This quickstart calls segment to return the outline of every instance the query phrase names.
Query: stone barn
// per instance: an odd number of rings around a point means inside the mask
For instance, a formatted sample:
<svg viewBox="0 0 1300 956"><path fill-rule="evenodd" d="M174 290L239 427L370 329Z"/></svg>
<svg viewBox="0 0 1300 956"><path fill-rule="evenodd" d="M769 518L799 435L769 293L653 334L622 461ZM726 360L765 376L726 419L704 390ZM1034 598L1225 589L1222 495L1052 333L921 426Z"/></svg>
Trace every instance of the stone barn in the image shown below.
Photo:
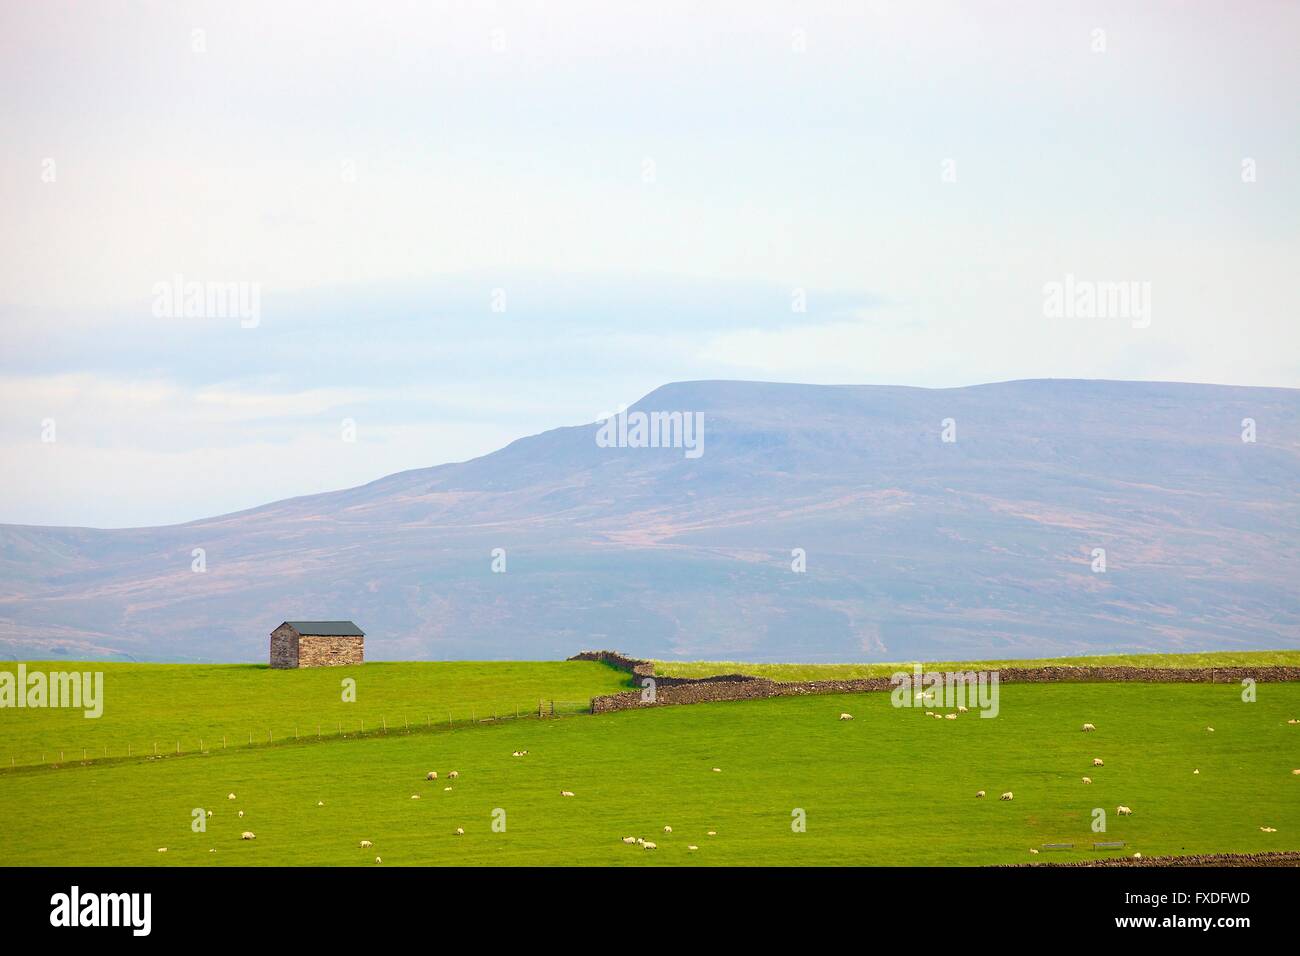
<svg viewBox="0 0 1300 956"><path fill-rule="evenodd" d="M275 668L293 668L363 664L364 632L352 621L286 621L270 633L270 667Z"/></svg>

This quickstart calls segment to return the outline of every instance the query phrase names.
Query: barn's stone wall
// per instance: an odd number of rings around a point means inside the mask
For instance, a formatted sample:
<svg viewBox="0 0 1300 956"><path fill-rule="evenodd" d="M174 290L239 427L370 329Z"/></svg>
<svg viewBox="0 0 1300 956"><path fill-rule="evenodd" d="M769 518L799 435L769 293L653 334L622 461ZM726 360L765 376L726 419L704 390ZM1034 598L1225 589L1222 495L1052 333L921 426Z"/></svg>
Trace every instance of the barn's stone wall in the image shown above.
<svg viewBox="0 0 1300 956"><path fill-rule="evenodd" d="M655 677L655 701L645 701L640 690L592 698L592 713L601 713L647 706L666 706L718 701L826 694L844 694L891 690L894 685L891 677L783 682L740 675L726 675L702 679ZM1050 666L1033 668L1001 668L996 671L1001 683L1046 682L1238 683L1247 678L1260 682L1300 681L1300 667L1148 668L1116 666ZM597 660L631 671L639 684L644 677L653 677L653 664L613 652L587 652L570 659Z"/></svg>
<svg viewBox="0 0 1300 956"><path fill-rule="evenodd" d="M298 641L298 667L338 666L364 663L364 638L360 636L323 636L303 635Z"/></svg>
<svg viewBox="0 0 1300 956"><path fill-rule="evenodd" d="M299 667L298 637L297 632L287 624L283 624L271 632L270 643L270 667L284 669L295 668Z"/></svg>

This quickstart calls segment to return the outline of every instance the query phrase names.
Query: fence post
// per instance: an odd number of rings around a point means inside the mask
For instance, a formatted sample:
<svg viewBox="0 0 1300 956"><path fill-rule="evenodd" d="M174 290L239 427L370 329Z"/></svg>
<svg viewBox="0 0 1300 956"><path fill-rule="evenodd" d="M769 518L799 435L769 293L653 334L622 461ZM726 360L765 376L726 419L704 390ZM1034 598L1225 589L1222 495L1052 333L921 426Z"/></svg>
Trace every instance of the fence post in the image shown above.
<svg viewBox="0 0 1300 956"><path fill-rule="evenodd" d="M85 761L86 757L86 748L83 747L83 761Z"/></svg>
<svg viewBox="0 0 1300 956"><path fill-rule="evenodd" d="M554 718L555 716L555 702L552 698L551 703L551 717Z"/></svg>
<svg viewBox="0 0 1300 956"><path fill-rule="evenodd" d="M386 719L381 715L382 732L386 735Z"/></svg>
<svg viewBox="0 0 1300 956"><path fill-rule="evenodd" d="M223 735L223 749L227 749L227 740L226 735Z"/></svg>
<svg viewBox="0 0 1300 956"><path fill-rule="evenodd" d="M129 759L132 755L132 746L129 742L128 745L128 757Z"/></svg>

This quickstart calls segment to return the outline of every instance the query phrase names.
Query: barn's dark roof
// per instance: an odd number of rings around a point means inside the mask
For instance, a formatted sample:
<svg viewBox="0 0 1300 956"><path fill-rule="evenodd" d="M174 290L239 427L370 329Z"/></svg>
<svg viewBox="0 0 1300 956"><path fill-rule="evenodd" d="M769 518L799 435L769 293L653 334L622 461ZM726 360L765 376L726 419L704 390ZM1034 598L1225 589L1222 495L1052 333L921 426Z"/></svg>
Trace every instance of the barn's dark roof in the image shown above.
<svg viewBox="0 0 1300 956"><path fill-rule="evenodd" d="M291 626L301 635L326 636L364 636L364 632L352 621L288 621L283 622Z"/></svg>

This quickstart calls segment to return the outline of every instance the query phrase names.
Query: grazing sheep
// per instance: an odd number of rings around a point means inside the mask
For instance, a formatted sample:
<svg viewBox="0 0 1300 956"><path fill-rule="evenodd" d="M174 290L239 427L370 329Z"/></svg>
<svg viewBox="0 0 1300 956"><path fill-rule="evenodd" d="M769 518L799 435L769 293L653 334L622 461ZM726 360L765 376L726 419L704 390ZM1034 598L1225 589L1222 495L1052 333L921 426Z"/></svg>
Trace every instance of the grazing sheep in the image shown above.
<svg viewBox="0 0 1300 956"><path fill-rule="evenodd" d="M957 720L957 714L953 713L948 714L944 715L945 719L953 720Z"/></svg>
<svg viewBox="0 0 1300 956"><path fill-rule="evenodd" d="M325 805L322 801L318 801L317 806L318 807L322 807Z"/></svg>
<svg viewBox="0 0 1300 956"><path fill-rule="evenodd" d="M380 864L382 863L382 859L379 855L375 857L375 862L376 864Z"/></svg>
<svg viewBox="0 0 1300 956"><path fill-rule="evenodd" d="M689 850L687 851L694 851L698 850L698 846L696 845L688 845L687 849Z"/></svg>
<svg viewBox="0 0 1300 956"><path fill-rule="evenodd" d="M1198 768L1193 770L1193 775L1199 775L1200 772Z"/></svg>
<svg viewBox="0 0 1300 956"><path fill-rule="evenodd" d="M943 719L944 715L937 713L932 713L934 714L932 716L936 719Z"/></svg>
<svg viewBox="0 0 1300 956"><path fill-rule="evenodd" d="M236 796L233 792L228 794L228 800L232 800L232 801L236 799Z"/></svg>
<svg viewBox="0 0 1300 956"><path fill-rule="evenodd" d="M967 707L963 705L958 705L957 709L958 713L967 713L968 711Z"/></svg>
<svg viewBox="0 0 1300 956"><path fill-rule="evenodd" d="M562 790L560 794L563 797L573 797L575 796L574 792L566 790Z"/></svg>
<svg viewBox="0 0 1300 956"><path fill-rule="evenodd" d="M1135 852L1137 853L1134 853L1132 858L1136 860L1141 860L1143 855L1139 852Z"/></svg>
<svg viewBox="0 0 1300 956"><path fill-rule="evenodd" d="M838 719L842 721L845 720L850 720L854 719L852 715L847 713L841 713Z"/></svg>
<svg viewBox="0 0 1300 956"><path fill-rule="evenodd" d="M368 840L363 840L359 842L361 848L371 848L374 844Z"/></svg>
<svg viewBox="0 0 1300 956"><path fill-rule="evenodd" d="M1291 718L1286 722L1290 725L1300 724L1300 719Z"/></svg>
<svg viewBox="0 0 1300 956"><path fill-rule="evenodd" d="M1276 828L1266 826L1262 826L1259 828L1262 832L1269 833L1273 833L1277 832Z"/></svg>
<svg viewBox="0 0 1300 956"><path fill-rule="evenodd" d="M636 838L635 843L639 845L644 845L646 841L642 838L637 837L639 838Z"/></svg>
<svg viewBox="0 0 1300 956"><path fill-rule="evenodd" d="M1104 761L1100 758L1093 758L1092 763L1093 767L1100 767L1104 766Z"/></svg>
<svg viewBox="0 0 1300 956"><path fill-rule="evenodd" d="M426 774L426 780L432 781L438 779L438 775L436 771L431 771Z"/></svg>
<svg viewBox="0 0 1300 956"><path fill-rule="evenodd" d="M1039 854L1039 850L1034 848L1030 848L1029 852L1033 855L1037 855Z"/></svg>
<svg viewBox="0 0 1300 956"><path fill-rule="evenodd" d="M1123 805L1119 805L1116 810L1117 815L1124 815L1122 816L1132 815L1132 810L1128 807Z"/></svg>
<svg viewBox="0 0 1300 956"><path fill-rule="evenodd" d="M924 716L931 717L935 714L931 711L926 711Z"/></svg>
<svg viewBox="0 0 1300 956"><path fill-rule="evenodd" d="M673 832L671 825L665 825L663 828L663 832L669 834Z"/></svg>
<svg viewBox="0 0 1300 956"><path fill-rule="evenodd" d="M254 833L250 831L244 831L241 835L241 840L253 840L256 838Z"/></svg>
<svg viewBox="0 0 1300 956"><path fill-rule="evenodd" d="M238 817L242 819L243 818L245 814L243 810L239 810L241 811L238 811Z"/></svg>
<svg viewBox="0 0 1300 956"><path fill-rule="evenodd" d="M1081 781L1085 784L1090 784L1093 782L1091 778L1087 776L1083 776Z"/></svg>
<svg viewBox="0 0 1300 956"><path fill-rule="evenodd" d="M718 773L722 772L720 767L712 767L712 772Z"/></svg>
<svg viewBox="0 0 1300 956"><path fill-rule="evenodd" d="M415 800L416 800L420 799L420 795L418 794L412 794L410 799Z"/></svg>
<svg viewBox="0 0 1300 956"><path fill-rule="evenodd" d="M461 827L457 827L455 833L457 835L464 835L465 830Z"/></svg>
<svg viewBox="0 0 1300 956"><path fill-rule="evenodd" d="M1207 726L1206 730L1211 733L1215 732L1214 728L1213 727L1209 727Z"/></svg>
<svg viewBox="0 0 1300 956"><path fill-rule="evenodd" d="M453 787L448 786L444 788L444 792L448 792L452 791Z"/></svg>
<svg viewBox="0 0 1300 956"><path fill-rule="evenodd" d="M459 776L459 771L453 770L448 773L448 779L457 779Z"/></svg>
<svg viewBox="0 0 1300 956"><path fill-rule="evenodd" d="M1300 769L1294 769L1290 772L1294 775L1300 776Z"/></svg>
<svg viewBox="0 0 1300 956"><path fill-rule="evenodd" d="M512 751L512 757L521 757L524 755L522 751Z"/></svg>
<svg viewBox="0 0 1300 956"><path fill-rule="evenodd" d="M163 853L167 852L167 847L161 847L157 849L159 853Z"/></svg>
<svg viewBox="0 0 1300 956"><path fill-rule="evenodd" d="M652 850L657 849L657 844L648 841L642 844L644 850Z"/></svg>
<svg viewBox="0 0 1300 956"><path fill-rule="evenodd" d="M1000 795L1000 800L1005 801L1009 801L1013 800L1013 792L1006 792Z"/></svg>
<svg viewBox="0 0 1300 956"><path fill-rule="evenodd" d="M632 844L636 844L637 838L630 836L622 838L623 843L631 845Z"/></svg>
<svg viewBox="0 0 1300 956"><path fill-rule="evenodd" d="M206 817L210 819L213 815L211 810L207 810L209 811L206 811Z"/></svg>
<svg viewBox="0 0 1300 956"><path fill-rule="evenodd" d="M1084 723L1081 729L1085 732L1090 732L1096 730L1095 726L1091 723Z"/></svg>
<svg viewBox="0 0 1300 956"><path fill-rule="evenodd" d="M976 798L983 798L986 796L986 792L984 790L980 790L975 794Z"/></svg>
<svg viewBox="0 0 1300 956"><path fill-rule="evenodd" d="M706 835L711 837L716 836L716 831L710 830L709 832L708 830Z"/></svg>

